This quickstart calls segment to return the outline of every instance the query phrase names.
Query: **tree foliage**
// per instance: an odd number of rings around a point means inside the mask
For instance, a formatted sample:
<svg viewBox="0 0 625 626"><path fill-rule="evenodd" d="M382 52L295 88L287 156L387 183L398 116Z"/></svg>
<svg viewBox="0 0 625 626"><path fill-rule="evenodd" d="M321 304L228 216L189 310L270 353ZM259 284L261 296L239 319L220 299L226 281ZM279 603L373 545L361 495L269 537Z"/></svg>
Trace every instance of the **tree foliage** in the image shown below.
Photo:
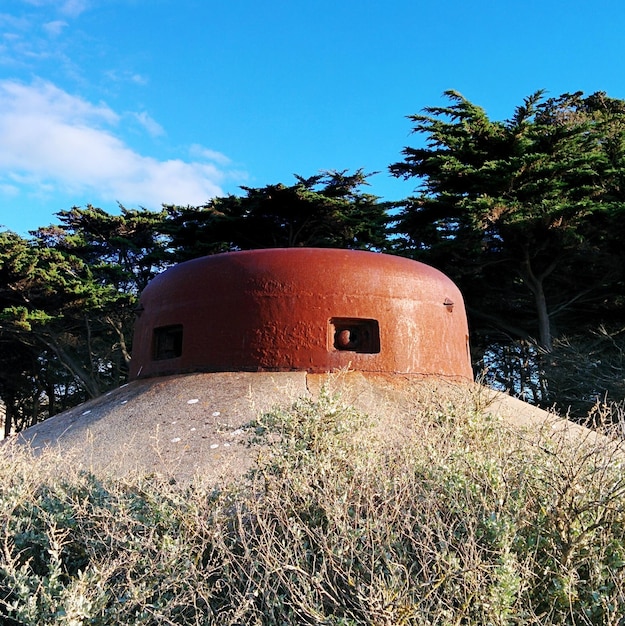
<svg viewBox="0 0 625 626"><path fill-rule="evenodd" d="M359 170L353 174L343 172L328 172L306 178L297 175L295 185L287 186L281 183L258 188L242 187L246 195L219 197L200 207L167 206L168 216L164 227L171 240L171 246L176 262L203 255L235 250L304 246L383 250L387 245L387 205L379 202L375 196L360 191L360 187L367 184L367 175Z"/></svg>
<svg viewBox="0 0 625 626"><path fill-rule="evenodd" d="M163 265L162 239L156 227L163 215L143 210L128 210L121 206L121 215L110 215L102 210L89 206L59 213L60 223L38 229L29 240L9 232L0 233L0 341L3 347L0 363L0 396L8 409L5 431L26 426L122 383L126 377L130 358L132 326L138 293Z"/></svg>
<svg viewBox="0 0 625 626"><path fill-rule="evenodd" d="M171 264L202 255L228 251L264 247L315 246L380 249L386 245L387 206L360 190L368 177L360 171L350 175L346 171L325 173L306 178L297 175L295 185L276 184L260 188L243 188L245 195L216 198L201 208L169 206L157 212L121 207L116 215L90 205L59 212L58 223L33 231L29 240L9 232L0 233L0 398L7 407L6 432L24 427L124 382L131 357L131 335L138 296L153 276Z"/></svg>
<svg viewBox="0 0 625 626"><path fill-rule="evenodd" d="M53 415L58 400L72 396L71 404L97 394L99 390L89 373L89 366L81 357L85 349L83 330L91 311L101 296L92 282L90 268L78 259L54 249L39 247L36 242L25 240L12 233L0 233L0 341L3 347L0 359L0 392L7 407L7 416L17 424L28 425L38 419L41 410ZM74 399L78 387L82 391Z"/></svg>
<svg viewBox="0 0 625 626"><path fill-rule="evenodd" d="M426 139L422 147L405 147L402 160L389 168L395 176L419 179L418 195L406 200L399 216L398 228L406 251L443 269L461 285L469 306L472 326L484 352L490 350L495 342L528 341L541 355L553 351L554 338L621 321L625 299L623 295L624 258L619 240L624 216L625 102L598 93L585 97L580 92L547 99L540 91L529 96L508 121L491 121L484 110L456 92L446 92L450 105L425 109L424 113L411 116L415 132ZM540 377L538 370L528 376Z"/></svg>
<svg viewBox="0 0 625 626"><path fill-rule="evenodd" d="M165 210L154 212L144 209L128 209L122 206L118 215L110 214L100 208L89 205L85 208L74 207L70 210L58 212L59 223L36 230L33 235L42 246L70 254L88 264L99 282L112 286L120 293L138 294L147 284L166 264L167 238L160 233L161 225L166 216Z"/></svg>
<svg viewBox="0 0 625 626"><path fill-rule="evenodd" d="M489 381L537 403L579 407L583 413L607 390L618 397L624 392L621 383L609 384L609 374L622 378L625 296L625 249L620 241L625 210L625 102L596 93L586 97L580 92L549 98L540 90L526 98L507 121L491 120L482 108L450 90L446 106L429 107L410 118L421 144L403 149L403 159L389 167L392 175L418 181L415 195L400 203L386 203L363 191L369 176L361 171L328 171L309 177L295 176L295 183L242 188L242 194L215 198L201 206L165 206L158 212L120 207L116 215L92 206L59 212L57 223L35 230L28 239L9 232L0 232L0 398L7 407L7 429L18 429L119 384L125 379L130 358L134 311L139 294L153 276L169 265L203 255L243 249L302 246L333 247L391 252L423 260L443 270L461 286L469 312L472 350L480 367L489 366ZM594 357L580 358L585 351Z"/></svg>

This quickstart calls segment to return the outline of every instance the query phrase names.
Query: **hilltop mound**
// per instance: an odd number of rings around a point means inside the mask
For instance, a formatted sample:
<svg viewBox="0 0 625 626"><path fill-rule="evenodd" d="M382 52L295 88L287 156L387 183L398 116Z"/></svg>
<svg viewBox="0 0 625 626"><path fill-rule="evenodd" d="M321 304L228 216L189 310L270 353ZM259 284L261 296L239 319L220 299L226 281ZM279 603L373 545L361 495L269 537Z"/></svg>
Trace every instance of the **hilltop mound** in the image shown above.
<svg viewBox="0 0 625 626"><path fill-rule="evenodd" d="M404 427L418 412L419 405L425 402L438 406L442 413L460 404L470 412L488 411L500 418L501 428L523 428L529 426L535 431L544 427L556 431L588 432L553 415L515 399L474 384L462 384L412 376L368 375L352 372L329 375L316 375L303 372L279 373L226 372L182 375L133 381L116 390L29 428L18 436L18 441L29 444L35 452L48 448L56 449L73 460L75 466L105 475L124 476L132 473L160 475L184 484L196 476L215 482L237 478L249 469L259 451L251 442L252 432L246 427L264 413L278 407L288 407L299 398L317 398L322 387L342 401L375 418L384 437L401 437Z"/></svg>

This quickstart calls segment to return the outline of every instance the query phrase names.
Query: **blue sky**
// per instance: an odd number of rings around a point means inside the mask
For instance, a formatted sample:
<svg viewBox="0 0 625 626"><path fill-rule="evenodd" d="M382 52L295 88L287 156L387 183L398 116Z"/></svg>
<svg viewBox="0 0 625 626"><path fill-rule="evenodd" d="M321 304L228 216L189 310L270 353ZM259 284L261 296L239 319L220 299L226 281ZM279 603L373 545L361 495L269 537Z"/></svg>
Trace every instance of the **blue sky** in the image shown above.
<svg viewBox="0 0 625 626"><path fill-rule="evenodd" d="M406 197L415 185L388 176L388 165L400 159L402 147L417 143L406 116L442 102L442 92L452 88L486 109L491 118L507 119L524 97L541 88L553 96L572 91L605 91L612 97L625 99L625 2L618 0L577 1L533 0L518 2L478 0L160 0L0 0L0 225L20 233L54 222L57 211L90 203L115 212L118 205L158 209L162 203L199 205L215 196L238 192L239 185L293 184L293 174L311 176L323 170L378 171L368 191L390 201Z"/></svg>

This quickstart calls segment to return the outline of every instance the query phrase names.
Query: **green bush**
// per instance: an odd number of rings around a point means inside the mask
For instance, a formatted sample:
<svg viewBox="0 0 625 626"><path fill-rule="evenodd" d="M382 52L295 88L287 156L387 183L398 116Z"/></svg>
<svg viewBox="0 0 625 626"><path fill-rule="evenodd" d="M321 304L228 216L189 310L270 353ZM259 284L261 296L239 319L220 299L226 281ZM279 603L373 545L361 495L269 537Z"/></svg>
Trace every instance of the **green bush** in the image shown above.
<svg viewBox="0 0 625 626"><path fill-rule="evenodd" d="M202 624L457 625L585 624L620 625L625 614L625 484L622 453L615 439L571 437L511 430L478 403L422 403L409 421L401 425L401 436L324 392L317 401L299 400L291 408L275 410L249 426L257 441L259 454L256 466L243 483L214 488L198 482L183 489L151 477L112 481L70 471L69 465L51 453L36 458L15 446L4 446L0 455L0 616L6 625Z"/></svg>

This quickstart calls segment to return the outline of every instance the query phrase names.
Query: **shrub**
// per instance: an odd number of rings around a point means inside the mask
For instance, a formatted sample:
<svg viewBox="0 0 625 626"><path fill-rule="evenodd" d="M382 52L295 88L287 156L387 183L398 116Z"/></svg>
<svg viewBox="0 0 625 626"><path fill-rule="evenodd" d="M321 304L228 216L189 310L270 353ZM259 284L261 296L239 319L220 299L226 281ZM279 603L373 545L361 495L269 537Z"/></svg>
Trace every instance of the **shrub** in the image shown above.
<svg viewBox="0 0 625 626"><path fill-rule="evenodd" d="M390 437L388 428L325 392L315 401L304 399L259 418L251 427L260 453L254 469L243 483L215 487L196 482L184 490L152 476L115 481L58 469L63 460L50 453L34 459L29 452L5 445L0 459L0 612L5 624L237 624L418 625L622 624L625 611L625 486L622 451L614 439L558 436L509 429L479 403L425 402L402 427L402 437Z"/></svg>

